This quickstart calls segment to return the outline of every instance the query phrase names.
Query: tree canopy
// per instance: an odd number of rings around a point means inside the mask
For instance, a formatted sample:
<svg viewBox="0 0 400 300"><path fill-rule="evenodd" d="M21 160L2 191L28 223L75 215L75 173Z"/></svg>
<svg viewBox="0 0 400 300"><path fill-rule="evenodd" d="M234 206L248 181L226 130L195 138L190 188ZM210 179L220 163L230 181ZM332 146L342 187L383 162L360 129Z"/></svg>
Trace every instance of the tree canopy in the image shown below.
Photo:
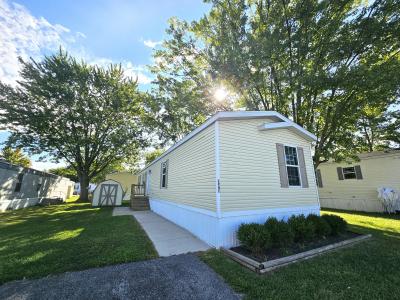
<svg viewBox="0 0 400 300"><path fill-rule="evenodd" d="M213 0L211 11L199 20L192 23L172 19L167 31L169 38L163 43L163 47L154 53L156 63L152 69L156 76L152 107L156 107L163 118L163 126L174 129L171 135L160 134L161 139L172 139L188 132L207 116L220 109L275 110L287 116L318 136L314 158L315 165L332 158L340 160L353 155L355 151L377 149L395 142L396 130L384 137L374 130L373 142L366 145L365 140L371 137L365 130L365 121L374 120L389 113L389 108L398 109L400 78L400 18L398 1L392 0L367 2L352 0L335 1L297 0L268 1L262 0ZM217 101L212 92L222 85L230 93L223 103ZM396 119L387 117L385 127L395 129ZM179 109L169 109L175 106Z"/></svg>
<svg viewBox="0 0 400 300"><path fill-rule="evenodd" d="M106 69L78 61L65 52L61 50L57 53L46 57L42 61L38 62L32 59L28 61L20 60L22 66L21 79L15 88L0 82L0 122L7 125L8 130L12 132L9 143L28 150L29 152L64 161L75 170L82 186L86 188L91 180L112 164L137 154L139 148L144 142L141 125L141 95L137 89L137 82L125 76L124 72L120 65L111 65ZM81 200L87 200L87 189L83 188L81 192Z"/></svg>
<svg viewBox="0 0 400 300"><path fill-rule="evenodd" d="M0 157L7 161L7 162L24 167L31 167L32 164L30 158L23 154L21 148L12 149L10 146L5 146L2 150L0 154Z"/></svg>

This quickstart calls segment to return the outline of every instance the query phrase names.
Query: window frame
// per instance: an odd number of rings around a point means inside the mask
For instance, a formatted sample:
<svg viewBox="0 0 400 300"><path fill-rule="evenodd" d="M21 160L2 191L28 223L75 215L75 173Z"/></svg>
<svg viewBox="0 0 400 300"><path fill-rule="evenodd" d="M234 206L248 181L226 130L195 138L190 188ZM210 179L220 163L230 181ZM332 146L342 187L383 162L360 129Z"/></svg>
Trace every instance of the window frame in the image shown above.
<svg viewBox="0 0 400 300"><path fill-rule="evenodd" d="M284 154L285 162L286 172L288 183L288 187L291 188L301 188L302 186L302 182L300 170L299 160L297 146L284 144ZM293 167L297 168L298 171L299 185L291 185L290 183L289 176L288 167ZM287 146L289 148L293 148L295 149L297 165L288 164L286 154L286 150Z"/></svg>
<svg viewBox="0 0 400 300"><path fill-rule="evenodd" d="M160 179L160 188L163 189L167 189L168 185L167 181L168 179L168 160L161 162ZM164 174L164 170L165 168L165 172ZM164 179L165 177L165 181Z"/></svg>
<svg viewBox="0 0 400 300"><path fill-rule="evenodd" d="M17 193L21 192L22 185L23 179L25 174L23 173L19 173L17 179L18 180L14 189L14 192Z"/></svg>
<svg viewBox="0 0 400 300"><path fill-rule="evenodd" d="M357 179L357 174L355 168L355 166L350 166L348 167L342 167L342 170L343 180L348 180ZM346 178L346 174L347 175L350 174L354 174L354 177L348 178ZM350 172L345 173L345 169L351 169L354 171Z"/></svg>

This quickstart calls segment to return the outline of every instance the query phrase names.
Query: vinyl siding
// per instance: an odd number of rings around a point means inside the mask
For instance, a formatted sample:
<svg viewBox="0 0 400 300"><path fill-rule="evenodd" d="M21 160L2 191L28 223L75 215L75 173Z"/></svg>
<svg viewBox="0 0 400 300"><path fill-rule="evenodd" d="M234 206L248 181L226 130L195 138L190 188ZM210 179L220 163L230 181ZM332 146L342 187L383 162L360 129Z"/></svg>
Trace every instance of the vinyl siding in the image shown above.
<svg viewBox="0 0 400 300"><path fill-rule="evenodd" d="M310 148L310 143L288 129L280 129L261 131L256 128L267 120L251 119L249 120L221 121L219 125L220 129L220 166L221 208L222 212L273 208L298 207L312 205L318 205L318 196ZM297 147L303 147L304 151L307 176L310 188L292 187L281 189L276 146L276 142Z"/></svg>
<svg viewBox="0 0 400 300"><path fill-rule="evenodd" d="M120 173L115 173L107 174L105 179L107 180L111 179L116 181L120 183L123 189L125 194L124 196L124 200L129 200L130 198L131 192L131 188L132 184L137 184L138 180L138 176L133 174L129 172L118 172Z"/></svg>
<svg viewBox="0 0 400 300"><path fill-rule="evenodd" d="M213 124L169 153L159 161L145 169L141 173L151 170L149 189L149 195L150 199L169 201L174 203L187 205L198 208L214 211L216 210L215 175L215 139L214 124ZM168 171L168 183L167 188L160 188L160 172L161 164L167 160L169 160Z"/></svg>
<svg viewBox="0 0 400 300"><path fill-rule="evenodd" d="M319 193L322 207L351 210L378 212L384 211L377 197L377 188L382 186L387 187L391 187L400 190L400 177L399 173L400 165L400 154L389 154L382 157L373 157L364 159L351 165L347 164L325 163L320 165L321 174L323 187L319 189ZM353 179L343 180L339 181L337 173L337 167L348 167L360 164L363 178L362 180Z"/></svg>

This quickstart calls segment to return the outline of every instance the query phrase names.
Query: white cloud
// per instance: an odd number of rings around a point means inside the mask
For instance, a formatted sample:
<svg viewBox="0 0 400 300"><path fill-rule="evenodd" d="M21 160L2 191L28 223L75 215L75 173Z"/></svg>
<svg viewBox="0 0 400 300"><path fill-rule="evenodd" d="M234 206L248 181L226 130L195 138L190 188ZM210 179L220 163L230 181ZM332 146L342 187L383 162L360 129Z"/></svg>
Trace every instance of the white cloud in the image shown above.
<svg viewBox="0 0 400 300"><path fill-rule="evenodd" d="M43 18L34 18L24 6L14 3L10 3L5 0L0 0L0 80L13 85L18 78L19 65L18 60L19 56L25 59L30 57L37 58L41 56L45 51L55 51L59 46L66 47L67 41L71 42L75 42L75 37L71 34L69 29L59 24L52 24Z"/></svg>
<svg viewBox="0 0 400 300"><path fill-rule="evenodd" d="M143 41L144 45L150 48L155 48L157 46L162 44L162 41L153 41L149 39L150 40L145 40Z"/></svg>
<svg viewBox="0 0 400 300"><path fill-rule="evenodd" d="M13 85L19 78L19 74L20 66L18 60L18 56L26 60L30 57L39 60L47 53L56 51L60 46L70 52L73 56L83 59L91 64L96 64L105 67L112 63L120 63L107 58L97 57L89 54L85 48L79 45L79 41L86 38L85 34L81 32L71 32L71 30L60 24L52 24L43 17L37 18L30 13L24 6L4 0L0 0L0 81ZM137 79L139 84L149 84L151 80L144 67L134 66L130 61L123 61L121 64L124 69L127 76ZM156 42L148 41L155 45L160 42Z"/></svg>

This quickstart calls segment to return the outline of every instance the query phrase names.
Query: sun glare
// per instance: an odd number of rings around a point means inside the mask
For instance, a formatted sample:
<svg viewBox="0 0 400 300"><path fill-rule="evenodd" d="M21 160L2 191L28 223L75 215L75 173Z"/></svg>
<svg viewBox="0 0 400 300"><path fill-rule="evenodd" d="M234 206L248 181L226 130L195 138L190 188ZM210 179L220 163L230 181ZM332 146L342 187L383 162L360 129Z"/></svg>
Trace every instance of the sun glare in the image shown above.
<svg viewBox="0 0 400 300"><path fill-rule="evenodd" d="M228 91L223 87L220 87L215 90L214 95L215 100L219 101L223 101L228 95Z"/></svg>

